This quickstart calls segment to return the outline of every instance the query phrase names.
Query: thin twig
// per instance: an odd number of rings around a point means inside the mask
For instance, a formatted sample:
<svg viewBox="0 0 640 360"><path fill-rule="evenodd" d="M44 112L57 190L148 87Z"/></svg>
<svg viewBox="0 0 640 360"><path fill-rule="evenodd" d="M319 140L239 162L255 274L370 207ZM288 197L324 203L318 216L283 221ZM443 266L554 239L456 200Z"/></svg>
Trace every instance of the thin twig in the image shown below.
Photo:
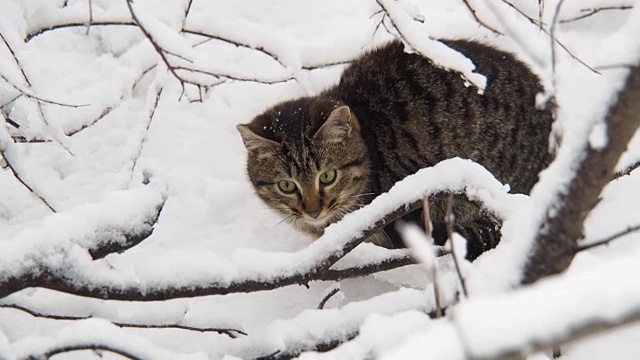
<svg viewBox="0 0 640 360"><path fill-rule="evenodd" d="M542 29L543 16L544 8L544 0L538 0L538 21L540 25L540 27L538 28Z"/></svg>
<svg viewBox="0 0 640 360"><path fill-rule="evenodd" d="M435 307L435 317L439 318L443 316L443 312L442 307L440 300L440 290L439 283L437 275L437 267L435 263L429 265L430 267L433 286L434 291ZM423 215L423 220L425 231L426 236L428 241L433 245L433 228L430 214L430 210L428 196L425 196L422 202L423 207L422 211Z"/></svg>
<svg viewBox="0 0 640 360"><path fill-rule="evenodd" d="M86 22L68 22L70 23L56 24L52 25L29 32L25 35L24 42L26 43L30 41L34 38L46 32L59 29L66 28L82 27L86 27ZM91 26L136 26L135 22L123 20L122 21L116 20L118 21L94 21Z"/></svg>
<svg viewBox="0 0 640 360"><path fill-rule="evenodd" d="M88 0L89 12L89 19L87 23L86 35L88 35L90 31L91 25L93 21L93 15L92 4L92 0Z"/></svg>
<svg viewBox="0 0 640 360"><path fill-rule="evenodd" d="M248 334L241 330L225 328L192 327L194 326L174 324L137 324L133 323L111 322L115 326L126 328L157 329L175 329L205 333L208 332L215 332L219 334L228 336L231 338L237 338L237 334L246 336ZM5 308L18 310L26 313L34 317L49 319L53 320L74 321L85 320L95 318L94 316L68 316L49 314L39 312L19 304L0 304L0 308Z"/></svg>
<svg viewBox="0 0 640 360"><path fill-rule="evenodd" d="M52 141L50 140L42 139L38 138L32 139L27 139L26 137L22 136L12 136L12 139L17 143L40 144L38 143L49 143Z"/></svg>
<svg viewBox="0 0 640 360"><path fill-rule="evenodd" d="M133 360L149 360L138 357L134 355L129 352L104 344L84 344L80 345L76 345L62 346L55 348L49 350L42 354L38 354L36 357L30 356L29 359L49 359L54 356L59 354L77 351L86 350L98 350L111 352L126 358Z"/></svg>
<svg viewBox="0 0 640 360"><path fill-rule="evenodd" d="M164 53L169 53L159 45L148 31L142 24L134 11L132 6L133 0L124 0L134 21L139 29L143 32L144 36L148 39L162 60L165 64L168 70L180 83L183 89L186 81L179 76L172 65Z"/></svg>
<svg viewBox="0 0 640 360"><path fill-rule="evenodd" d="M382 24L383 26L383 23L386 17L386 15L383 11L384 10L379 10L370 17L371 18L375 15L380 13L382 12L382 15L380 19L374 29L370 37L368 38L372 39L375 36L379 29Z"/></svg>
<svg viewBox="0 0 640 360"><path fill-rule="evenodd" d="M565 0L559 0L556 7L551 25L550 27L549 34L551 42L550 44L551 48L551 58L552 76L553 88L556 89L556 80L557 82L556 75L556 49L555 47L556 43L555 38L556 40L555 31L558 20L561 7Z"/></svg>
<svg viewBox="0 0 640 360"><path fill-rule="evenodd" d="M182 23L182 28L184 28L186 24L187 19L190 12L193 0L188 0L187 2L187 6L186 6Z"/></svg>
<svg viewBox="0 0 640 360"><path fill-rule="evenodd" d="M263 80L255 78L243 77L234 75L214 73L206 70L196 69L189 68L184 66L177 66L173 68L177 71L186 71L205 75L213 77L218 80L221 78L226 78L230 80L240 81L247 82L252 82L264 84L274 84L287 82L295 79L293 76L285 77L281 79L271 80ZM197 84L191 83L194 85L199 85Z"/></svg>
<svg viewBox="0 0 640 360"><path fill-rule="evenodd" d="M581 15L572 18L560 20L559 23L567 23L583 19L591 16L601 11L620 10L628 10L634 7L631 5L621 5L619 6L608 6L597 8L589 8L581 9L580 12L587 12Z"/></svg>
<svg viewBox="0 0 640 360"><path fill-rule="evenodd" d="M542 20L535 19L527 14L510 2L506 0L501 0L502 2L510 7L520 14L520 15L524 17L531 23L540 27L540 29L543 29L542 26L543 25Z"/></svg>
<svg viewBox="0 0 640 360"><path fill-rule="evenodd" d="M132 178L134 173L139 159L142 154L142 152L147 140L146 134L150 127L156 111L161 95L164 89L163 87L160 87L155 90L153 104L151 108L147 117L147 122L145 128L145 133L142 137L138 152L134 157L130 173L131 173Z"/></svg>
<svg viewBox="0 0 640 360"><path fill-rule="evenodd" d="M468 0L463 0L464 3L467 8L477 23L483 27L484 27L492 32L497 35L504 35L503 33L490 26L481 20L477 15L476 11L469 2Z"/></svg>
<svg viewBox="0 0 640 360"><path fill-rule="evenodd" d="M583 61L572 52L559 40L550 34L548 30L543 27L543 24L532 18L523 12L518 8L506 0L500 0L505 4L509 6L515 10L524 17L531 23L537 27L541 30L554 41L559 46L571 57L578 62L587 68L591 71L597 74L601 74L597 70Z"/></svg>
<svg viewBox="0 0 640 360"><path fill-rule="evenodd" d="M615 180L621 177L628 175L637 168L640 167L640 160L637 161L627 166L623 169L613 174L611 180Z"/></svg>
<svg viewBox="0 0 640 360"><path fill-rule="evenodd" d="M591 242L588 244L582 245L578 247L577 252L588 250L597 247L608 244L612 241L626 235L640 230L640 223L639 225L631 226L625 229L599 240Z"/></svg>
<svg viewBox="0 0 640 360"><path fill-rule="evenodd" d="M63 103L52 100L47 99L37 95L31 93L23 89L22 89L7 78L2 74L0 74L0 78L15 90L27 97L36 100L40 102L47 103L64 107L69 107L76 108L89 106L89 104L71 104Z"/></svg>
<svg viewBox="0 0 640 360"><path fill-rule="evenodd" d="M87 123L82 125L78 128L73 129L71 130L65 131L65 135L72 136L77 134L93 126L99 122L116 109L123 104L123 100L125 99L124 93L120 98L119 102L115 105L106 107L96 118ZM135 88L144 76L157 67L157 64L154 65L144 70L137 79L133 82L132 89Z"/></svg>
<svg viewBox="0 0 640 360"><path fill-rule="evenodd" d="M54 213L58 212L44 199L44 197L37 193L18 173L15 169L11 162L5 154L5 148L0 143L0 157L2 157L15 178L34 196L37 198L46 206Z"/></svg>
<svg viewBox="0 0 640 360"><path fill-rule="evenodd" d="M325 296L319 304L318 307L319 310L322 310L326 304L328 300L340 291L340 288L334 288Z"/></svg>
<svg viewBox="0 0 640 360"><path fill-rule="evenodd" d="M88 104L67 104L58 102L40 97L20 88L21 87L14 83L2 74L0 74L0 78L9 85L21 94L25 96L41 102L52 104L65 107L71 107L76 108L81 107L88 106ZM0 37L8 50L11 54L26 84L31 88L31 84L23 68L17 58L15 53L10 45L4 36L0 32Z"/></svg>
<svg viewBox="0 0 640 360"><path fill-rule="evenodd" d="M448 197L446 205L445 220L448 238L456 271L457 274L461 283L463 294L467 299L468 293L466 285L466 282L461 270L457 255L455 251L455 246L453 242L453 229L455 218L453 211L453 192Z"/></svg>
<svg viewBox="0 0 640 360"><path fill-rule="evenodd" d="M6 122L10 125L17 129L21 128L20 127L19 123L18 123L10 118L11 117L5 117Z"/></svg>

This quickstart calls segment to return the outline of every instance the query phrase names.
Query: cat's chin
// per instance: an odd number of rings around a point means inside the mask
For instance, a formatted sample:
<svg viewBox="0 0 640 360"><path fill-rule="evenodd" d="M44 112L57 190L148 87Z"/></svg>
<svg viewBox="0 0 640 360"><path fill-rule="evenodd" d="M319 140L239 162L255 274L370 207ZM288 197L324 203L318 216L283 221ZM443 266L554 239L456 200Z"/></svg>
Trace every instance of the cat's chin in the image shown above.
<svg viewBox="0 0 640 360"><path fill-rule="evenodd" d="M332 223L336 221L335 217L331 215L327 215L319 218L300 218L297 224L302 230L321 236L324 233L324 229Z"/></svg>

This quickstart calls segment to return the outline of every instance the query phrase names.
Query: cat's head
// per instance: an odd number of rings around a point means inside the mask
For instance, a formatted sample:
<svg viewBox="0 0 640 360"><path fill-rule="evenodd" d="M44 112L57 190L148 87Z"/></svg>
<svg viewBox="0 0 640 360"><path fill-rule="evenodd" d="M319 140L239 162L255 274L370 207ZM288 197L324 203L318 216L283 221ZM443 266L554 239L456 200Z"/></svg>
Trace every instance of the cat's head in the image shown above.
<svg viewBox="0 0 640 360"><path fill-rule="evenodd" d="M369 193L369 161L365 144L362 139L358 120L348 106L328 98L316 97L289 101L275 106L252 120L249 124L237 126L248 153L247 165L249 176L259 197L271 207L283 214L299 229L318 235L322 234L325 227L370 201L372 197Z"/></svg>

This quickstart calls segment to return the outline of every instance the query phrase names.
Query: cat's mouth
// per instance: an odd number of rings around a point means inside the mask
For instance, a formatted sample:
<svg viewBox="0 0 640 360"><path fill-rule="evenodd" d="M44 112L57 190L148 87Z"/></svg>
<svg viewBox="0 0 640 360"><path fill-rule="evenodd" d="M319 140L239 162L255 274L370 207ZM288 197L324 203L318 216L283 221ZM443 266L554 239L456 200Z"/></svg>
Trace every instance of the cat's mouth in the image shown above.
<svg viewBox="0 0 640 360"><path fill-rule="evenodd" d="M305 214L302 219L307 225L319 229L323 229L331 223L336 221L335 217L330 213L321 214L316 218L310 216Z"/></svg>

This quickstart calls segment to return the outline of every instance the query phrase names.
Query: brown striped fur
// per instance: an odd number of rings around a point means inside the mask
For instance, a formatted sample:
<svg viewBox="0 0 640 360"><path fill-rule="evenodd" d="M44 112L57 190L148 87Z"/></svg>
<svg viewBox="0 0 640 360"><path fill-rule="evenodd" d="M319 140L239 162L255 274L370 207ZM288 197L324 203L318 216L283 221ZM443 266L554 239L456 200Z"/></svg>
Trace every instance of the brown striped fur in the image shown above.
<svg viewBox="0 0 640 360"><path fill-rule="evenodd" d="M480 73L488 77L484 94L480 95L475 87L465 85L459 74L441 69L419 55L405 53L401 42L393 42L364 54L345 70L338 84L317 96L300 98L275 105L246 125L237 126L248 150L248 173L258 195L269 205L289 218L298 228L320 236L327 225L340 219L343 215L368 203L376 196L388 190L396 182L424 167L429 167L447 158L458 157L471 159L483 165L516 193L528 193L537 180L537 175L553 159L547 148L553 117L552 104L540 110L535 105L535 96L543 90L539 80L525 65L510 54L476 42L458 40L445 43L472 59ZM468 258L473 259L483 251L496 245L499 238L499 220L463 196L457 195L455 199L456 230L469 239ZM439 194L430 199L436 241L444 242L444 211L446 194ZM335 182L327 186L318 181L320 174L329 169L338 170ZM278 189L277 182L289 179L295 182L297 191L286 195ZM402 242L390 225L385 230L397 247ZM420 214L411 214L409 220L420 221Z"/></svg>

